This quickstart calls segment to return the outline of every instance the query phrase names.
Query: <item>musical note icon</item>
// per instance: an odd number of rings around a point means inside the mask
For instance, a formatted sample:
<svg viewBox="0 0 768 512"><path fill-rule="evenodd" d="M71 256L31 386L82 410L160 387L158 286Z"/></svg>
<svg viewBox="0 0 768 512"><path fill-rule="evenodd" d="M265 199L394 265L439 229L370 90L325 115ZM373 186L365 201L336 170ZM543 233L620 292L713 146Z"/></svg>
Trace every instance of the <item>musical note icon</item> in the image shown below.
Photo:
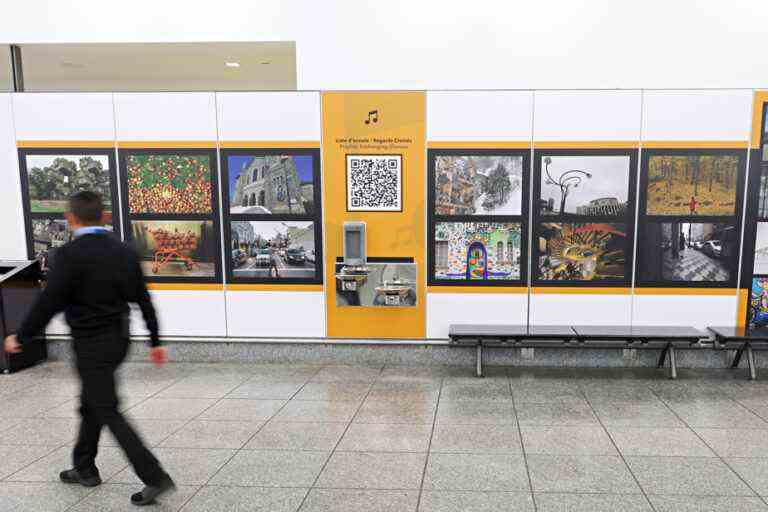
<svg viewBox="0 0 768 512"><path fill-rule="evenodd" d="M376 123L378 122L378 110L373 110L368 113L368 119L365 120L365 124L370 124L371 122Z"/></svg>

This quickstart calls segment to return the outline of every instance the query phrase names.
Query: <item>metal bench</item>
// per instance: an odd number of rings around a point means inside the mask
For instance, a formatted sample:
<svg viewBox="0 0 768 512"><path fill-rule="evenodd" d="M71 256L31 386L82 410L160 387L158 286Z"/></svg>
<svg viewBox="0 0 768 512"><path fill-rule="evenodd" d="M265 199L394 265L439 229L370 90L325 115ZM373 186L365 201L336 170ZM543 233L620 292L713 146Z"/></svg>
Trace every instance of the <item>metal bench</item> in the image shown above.
<svg viewBox="0 0 768 512"><path fill-rule="evenodd" d="M743 355L746 354L749 379L756 380L756 367L754 359L753 348L760 349L764 349L768 348L768 328L728 327L722 327L716 326L707 328L714 336L714 348L720 350L731 350L735 348L736 352L730 367L734 369L738 367Z"/></svg>
<svg viewBox="0 0 768 512"><path fill-rule="evenodd" d="M692 327L682 326L548 326L452 324L449 328L449 337L453 346L472 346L476 348L476 368L478 378L483 376L482 355L484 347L545 348L609 348L654 349L662 351L657 364L660 369L669 358L669 377L675 379L677 374L675 348L705 348L701 341L709 338L706 333Z"/></svg>

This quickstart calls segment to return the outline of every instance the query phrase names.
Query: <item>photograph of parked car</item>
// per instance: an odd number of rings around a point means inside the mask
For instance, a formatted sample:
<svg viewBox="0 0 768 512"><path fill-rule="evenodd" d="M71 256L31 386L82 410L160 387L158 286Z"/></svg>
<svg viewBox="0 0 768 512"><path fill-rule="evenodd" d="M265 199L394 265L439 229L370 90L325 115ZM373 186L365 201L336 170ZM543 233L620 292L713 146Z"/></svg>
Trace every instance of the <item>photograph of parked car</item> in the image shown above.
<svg viewBox="0 0 768 512"><path fill-rule="evenodd" d="M738 238L734 224L722 223L669 222L657 223L650 222L645 226L643 242L638 245L641 262L639 268L639 278L643 281L661 282L665 281L678 282L729 282L733 275L733 264L738 245Z"/></svg>
<svg viewBox="0 0 768 512"><path fill-rule="evenodd" d="M317 269L315 254L315 227L312 221L232 221L231 225L231 263L234 278L258 278L279 280L288 278L301 279L310 279L316 277Z"/></svg>

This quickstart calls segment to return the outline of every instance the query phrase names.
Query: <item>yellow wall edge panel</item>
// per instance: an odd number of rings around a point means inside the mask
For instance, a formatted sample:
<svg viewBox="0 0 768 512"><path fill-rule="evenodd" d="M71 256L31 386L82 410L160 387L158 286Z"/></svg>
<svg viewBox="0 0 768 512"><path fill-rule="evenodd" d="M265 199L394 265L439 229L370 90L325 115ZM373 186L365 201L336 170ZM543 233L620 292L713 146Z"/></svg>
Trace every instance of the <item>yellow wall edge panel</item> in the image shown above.
<svg viewBox="0 0 768 512"><path fill-rule="evenodd" d="M93 141L51 141L47 140L43 141L19 140L17 143L17 147L22 148L115 148L115 142L111 140L107 141L103 140Z"/></svg>
<svg viewBox="0 0 768 512"><path fill-rule="evenodd" d="M642 141L642 148L659 149L747 149L749 146L749 141L743 141Z"/></svg>
<svg viewBox="0 0 768 512"><path fill-rule="evenodd" d="M327 336L339 338L424 338L426 334L424 273L426 269L425 218L426 94L422 92L322 92L323 139L323 207L326 247L324 258L326 275L329 283L326 287ZM343 255L342 225L347 221L361 221L366 223L367 257L411 257L417 266L416 305L412 307L372 307L336 306L335 259ZM347 154L380 155L402 155L402 211L373 212L347 211L346 182L346 158Z"/></svg>
<svg viewBox="0 0 768 512"><path fill-rule="evenodd" d="M637 295L682 295L717 296L736 296L737 289L733 288L635 288L633 292Z"/></svg>
<svg viewBox="0 0 768 512"><path fill-rule="evenodd" d="M129 149L141 149L146 148L153 149L176 148L184 148L199 149L204 148L208 149L217 147L217 141L118 141L117 144L118 148Z"/></svg>
<svg viewBox="0 0 768 512"><path fill-rule="evenodd" d="M736 322L735 321L736 326L744 326L746 322L747 310L749 303L749 290L743 289L738 290L738 302Z"/></svg>
<svg viewBox="0 0 768 512"><path fill-rule="evenodd" d="M426 146L430 149L529 149L531 145L530 141L429 141Z"/></svg>
<svg viewBox="0 0 768 512"><path fill-rule="evenodd" d="M323 291L323 285L282 284L227 284L225 287L226 291L255 291L294 292L298 291L309 292L316 292Z"/></svg>
<svg viewBox="0 0 768 512"><path fill-rule="evenodd" d="M220 141L220 148L245 148L249 149L280 148L320 148L320 141Z"/></svg>
<svg viewBox="0 0 768 512"><path fill-rule="evenodd" d="M534 149L611 149L636 148L640 146L640 141L533 141Z"/></svg>
<svg viewBox="0 0 768 512"><path fill-rule="evenodd" d="M224 285L216 283L146 283L149 290L166 290L189 291L224 291Z"/></svg>
<svg viewBox="0 0 768 512"><path fill-rule="evenodd" d="M427 292L431 294L439 293L452 294L524 294L528 293L528 287L510 287L478 286L427 286Z"/></svg>
<svg viewBox="0 0 768 512"><path fill-rule="evenodd" d="M764 103L768 103L768 91L756 91L755 93L753 107L752 134L751 145L753 149L759 148L761 141L763 125L762 127L763 105Z"/></svg>
<svg viewBox="0 0 768 512"><path fill-rule="evenodd" d="M532 287L532 293L537 294L574 294L597 295L629 295L631 292L631 288L621 287Z"/></svg>

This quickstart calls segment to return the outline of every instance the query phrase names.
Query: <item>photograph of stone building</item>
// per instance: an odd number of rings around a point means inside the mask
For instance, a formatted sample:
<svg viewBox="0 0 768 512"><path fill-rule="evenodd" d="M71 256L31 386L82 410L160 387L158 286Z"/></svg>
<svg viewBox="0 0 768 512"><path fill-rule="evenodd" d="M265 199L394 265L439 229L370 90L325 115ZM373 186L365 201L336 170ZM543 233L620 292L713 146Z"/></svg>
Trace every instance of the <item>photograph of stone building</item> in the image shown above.
<svg viewBox="0 0 768 512"><path fill-rule="evenodd" d="M314 205L313 157L309 155L263 155L259 156L239 155L230 155L228 159L230 211L234 214L289 214L308 215L313 213Z"/></svg>
<svg viewBox="0 0 768 512"><path fill-rule="evenodd" d="M522 186L523 158L519 156L492 156L488 155L462 156L441 155L435 158L435 213L439 215L520 215L522 211Z"/></svg>

